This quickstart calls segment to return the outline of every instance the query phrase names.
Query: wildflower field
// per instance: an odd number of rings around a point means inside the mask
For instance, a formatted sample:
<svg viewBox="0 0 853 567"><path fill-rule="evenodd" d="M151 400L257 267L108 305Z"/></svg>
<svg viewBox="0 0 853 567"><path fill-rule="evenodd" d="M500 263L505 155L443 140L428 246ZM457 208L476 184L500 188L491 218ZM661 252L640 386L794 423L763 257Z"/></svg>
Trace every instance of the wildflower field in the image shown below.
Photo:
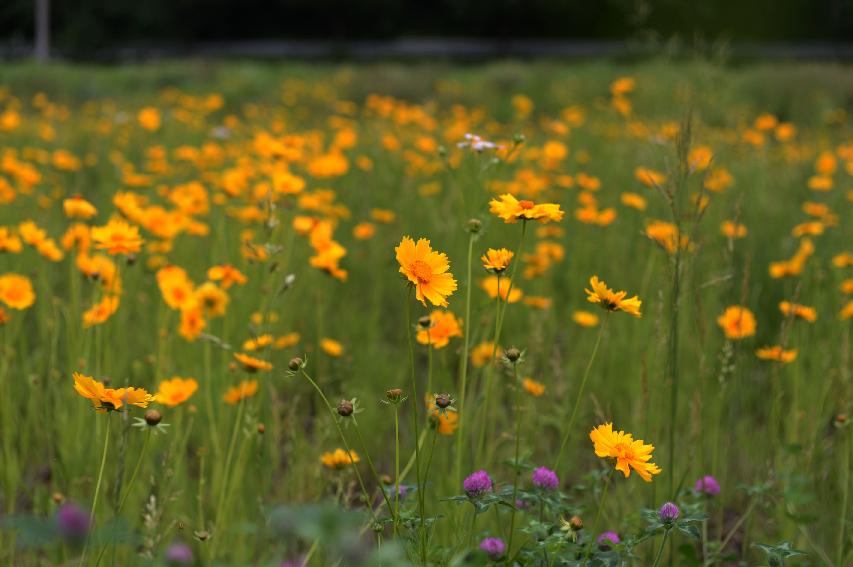
<svg viewBox="0 0 853 567"><path fill-rule="evenodd" d="M496 63L481 65L163 63L115 68L3 64L0 75L0 565L437 566L850 566L853 562L851 518L851 320L853 316L853 131L850 119L853 77L849 67L817 64L742 64L663 59L634 63Z"/></svg>

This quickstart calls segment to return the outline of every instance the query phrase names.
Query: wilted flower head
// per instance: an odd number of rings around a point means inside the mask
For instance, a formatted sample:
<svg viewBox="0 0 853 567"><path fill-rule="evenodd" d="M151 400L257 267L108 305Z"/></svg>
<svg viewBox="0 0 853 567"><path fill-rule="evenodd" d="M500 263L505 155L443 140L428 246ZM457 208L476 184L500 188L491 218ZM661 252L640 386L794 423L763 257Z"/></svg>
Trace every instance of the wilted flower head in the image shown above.
<svg viewBox="0 0 853 567"><path fill-rule="evenodd" d="M474 498L492 490L493 484L492 480L484 469L473 473L466 478L463 482L463 489L470 498Z"/></svg>
<svg viewBox="0 0 853 567"><path fill-rule="evenodd" d="M717 480L712 475L706 475L696 480L694 488L695 491L708 496L714 496L718 495L721 489Z"/></svg>
<svg viewBox="0 0 853 567"><path fill-rule="evenodd" d="M482 540L479 547L488 554L491 558L498 558L503 556L506 550L506 545L501 538L490 537Z"/></svg>
<svg viewBox="0 0 853 567"><path fill-rule="evenodd" d="M672 502L667 502L660 507L659 514L660 520L665 523L671 523L679 517L680 511L678 507Z"/></svg>
<svg viewBox="0 0 853 567"><path fill-rule="evenodd" d="M559 479L554 471L545 467L537 467L532 474L532 481L534 485L540 488L554 489L559 486Z"/></svg>

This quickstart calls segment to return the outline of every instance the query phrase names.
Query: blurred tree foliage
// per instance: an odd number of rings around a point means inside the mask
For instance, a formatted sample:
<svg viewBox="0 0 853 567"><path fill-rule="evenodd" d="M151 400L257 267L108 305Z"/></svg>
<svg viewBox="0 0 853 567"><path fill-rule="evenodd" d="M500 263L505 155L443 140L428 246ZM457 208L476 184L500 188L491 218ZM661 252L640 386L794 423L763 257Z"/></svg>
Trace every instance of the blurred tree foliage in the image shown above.
<svg viewBox="0 0 853 567"><path fill-rule="evenodd" d="M853 36L853 0L710 0L706 1L666 0L200 0L76 0L72 2L51 1L51 25L54 46L73 54L83 55L127 43L299 38L328 39L394 38L404 36L434 36L518 38L644 39L677 35L689 41L699 38L706 40L729 39L739 41L850 40ZM0 38L4 41L32 41L34 0L3 0L0 4Z"/></svg>

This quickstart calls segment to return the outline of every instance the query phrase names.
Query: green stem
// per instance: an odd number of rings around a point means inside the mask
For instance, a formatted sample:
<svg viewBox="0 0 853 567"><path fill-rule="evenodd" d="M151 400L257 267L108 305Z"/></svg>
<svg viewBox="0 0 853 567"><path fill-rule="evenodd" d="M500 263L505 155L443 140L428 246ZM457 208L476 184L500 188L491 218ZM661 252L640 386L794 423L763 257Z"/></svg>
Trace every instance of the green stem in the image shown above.
<svg viewBox="0 0 853 567"><path fill-rule="evenodd" d="M395 403L394 408L394 420L395 442L395 466L394 495L394 506L393 510L394 520L394 535L397 536L399 527L398 525L400 492L400 453L399 430L399 414L398 407Z"/></svg>
<svg viewBox="0 0 853 567"><path fill-rule="evenodd" d="M414 436L416 440L420 437L419 432L419 425L418 408L421 402L418 392L415 374L415 367L414 350L412 334L411 309L411 297L412 287L409 286L406 301L406 327L408 340L410 364L411 371L410 375L412 391L413 405L412 417L413 424ZM424 504L421 479L420 454L420 447L416 442L415 451L415 465L419 512L421 537L424 537L425 522L424 519ZM422 557L424 565L426 562L426 558Z"/></svg>
<svg viewBox="0 0 853 567"><path fill-rule="evenodd" d="M851 467L850 458L851 448L850 450L851 438L848 431L843 436L844 443L842 467L842 476L841 480L842 484L841 510L840 519L838 527L836 561L837 567L842 567L844 556L844 537L847 526L847 514L849 498L850 480L850 471Z"/></svg>
<svg viewBox="0 0 853 567"><path fill-rule="evenodd" d="M147 450L152 433L151 427L149 427L147 431L143 447L139 455L129 482L126 488L125 493L120 502L117 511L117 515L120 514L126 501L129 496Z"/></svg>
<svg viewBox="0 0 853 567"><path fill-rule="evenodd" d="M221 483L219 487L220 495L216 509L216 513L214 518L216 530L220 532L219 537L215 538L214 543L211 547L211 554L210 559L212 563L217 547L216 541L222 540L224 536L221 532L221 523L226 497L229 492L229 480L231 468L231 464L238 434L243 417L246 400L246 396L243 396L240 401L236 418L233 426L225 461L225 467Z"/></svg>
<svg viewBox="0 0 853 567"><path fill-rule="evenodd" d="M609 317L605 316L600 328L594 347L582 378L580 386L569 421L568 426L563 436L559 451L553 467L554 471L559 471L559 466L565 449L569 440L577 415L591 368L595 359Z"/></svg>
<svg viewBox="0 0 853 567"><path fill-rule="evenodd" d="M465 311L464 325L468 326L463 335L464 346L460 362L461 368L459 386L458 428L456 450L455 477L455 486L460 486L462 482L461 470L464 441L464 428L466 416L465 407L469 350L469 340L472 327L470 316L471 310L472 264L473 246L476 233L470 232L468 242Z"/></svg>
<svg viewBox="0 0 853 567"><path fill-rule="evenodd" d="M600 499L599 500L598 507L589 540L587 545L583 564L586 565L587 561L589 557L594 543L598 528L599 522L606 500L611 479L615 471L614 467L608 474L606 478L605 485Z"/></svg>
<svg viewBox="0 0 853 567"><path fill-rule="evenodd" d="M659 548L654 562L652 567L657 567L659 564L664 552L666 542L669 535L670 530L666 528L663 539Z"/></svg>
<svg viewBox="0 0 853 567"><path fill-rule="evenodd" d="M507 558L512 557L512 545L514 534L514 525L516 513L516 505L518 489L519 471L519 462L521 423L521 391L518 373L518 365L516 360L513 364L514 381L516 389L515 426L515 454L513 466L513 489L512 508L509 533L507 547ZM509 565L509 558L506 563Z"/></svg>
<svg viewBox="0 0 853 567"><path fill-rule="evenodd" d="M353 423L356 434L365 456L370 470L378 487L383 486L377 470L373 462L365 442L363 438L354 415L353 416ZM390 501L386 490L381 490L382 495L386 505L388 507L389 513L393 513L394 509ZM396 525L396 515L393 519Z"/></svg>
<svg viewBox="0 0 853 567"><path fill-rule="evenodd" d="M110 428L112 420L109 414L107 416L107 423L105 435L101 462L100 464L92 506L89 518L89 523L90 529L86 541L83 552L81 556L80 565L84 565L87 550L90 541L91 529L94 524L94 519L105 467L108 451L110 435Z"/></svg>

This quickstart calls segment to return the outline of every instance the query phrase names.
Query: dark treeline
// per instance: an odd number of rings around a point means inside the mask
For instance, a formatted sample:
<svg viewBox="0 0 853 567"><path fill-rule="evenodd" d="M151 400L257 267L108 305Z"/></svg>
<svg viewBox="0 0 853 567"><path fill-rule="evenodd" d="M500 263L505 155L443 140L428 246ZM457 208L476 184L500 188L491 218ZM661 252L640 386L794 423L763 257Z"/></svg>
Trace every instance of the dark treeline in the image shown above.
<svg viewBox="0 0 853 567"><path fill-rule="evenodd" d="M548 38L621 39L681 36L687 39L750 41L794 41L815 40L846 41L853 38L853 0L374 0L51 0L52 45L71 53L83 54L130 43L169 41L189 42L260 39L390 39L405 36L442 36L492 38ZM8 42L30 42L33 37L35 0L1 0L0 5L0 40Z"/></svg>

